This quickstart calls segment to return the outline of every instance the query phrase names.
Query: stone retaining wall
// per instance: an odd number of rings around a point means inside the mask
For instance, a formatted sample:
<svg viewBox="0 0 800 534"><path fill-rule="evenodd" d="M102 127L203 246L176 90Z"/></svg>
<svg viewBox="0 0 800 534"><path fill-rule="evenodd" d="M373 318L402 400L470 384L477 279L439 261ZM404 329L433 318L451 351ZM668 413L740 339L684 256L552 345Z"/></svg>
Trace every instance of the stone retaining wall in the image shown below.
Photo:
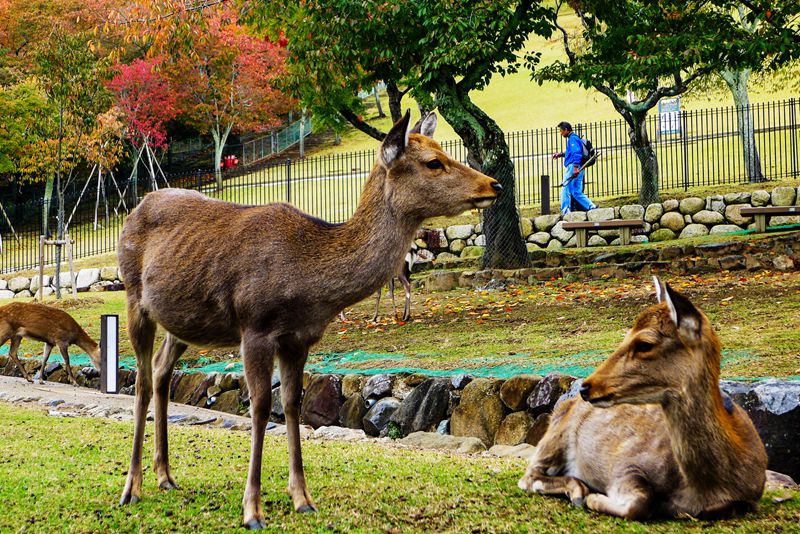
<svg viewBox="0 0 800 534"><path fill-rule="evenodd" d="M632 238L632 243L656 242L707 235L731 233L755 228L753 218L740 215L740 208L754 206L785 206L800 205L800 187L777 187L770 191L762 190L704 197L690 197L680 200L672 199L648 206L634 205L600 208L586 212L574 212L562 217L560 214L544 215L533 218L521 218L521 229L529 251L555 250L576 245L575 232L562 229L563 222L600 221L619 219L642 219L646 222L643 230L634 230ZM482 256L485 242L481 224L468 224L421 230L416 241L421 250L419 262L447 262L459 259L468 259ZM602 230L589 236L588 246L619 245L619 230ZM772 227L800 223L800 216L775 216L769 222Z"/></svg>
<svg viewBox="0 0 800 534"><path fill-rule="evenodd" d="M559 398L576 393L581 381L570 376L554 373L546 376L520 375L504 380L459 375L445 378L433 378L417 374L342 375L305 373L303 379L302 422L314 429L333 426L362 430L369 436L400 438L419 431L477 438L487 448L497 445L537 444L546 430L552 410ZM746 410L753 420L767 448L770 469L788 474L796 479L800 477L800 443L796 438L796 429L800 427L800 382L784 382L769 380L753 382L723 382L722 389ZM171 397L173 401L209 408L227 413L247 415L249 408L249 393L242 373L187 373L175 370L171 384ZM277 423L285 422L278 373L273 378L273 403L271 420ZM99 389L99 373L91 367L80 368L73 369L79 385ZM136 371L122 370L120 375L121 393L133 395ZM62 363L49 363L45 375L47 381L67 382ZM0 373L11 376L22 376L6 356L0 356ZM22 362L32 374L39 370L40 360L26 359Z"/></svg>
<svg viewBox="0 0 800 534"><path fill-rule="evenodd" d="M54 276L44 275L43 282L43 291L39 287L39 278L38 274L32 277L16 276L6 279L0 279L0 299L38 297L43 292L45 297L53 294L55 290ZM77 292L94 291L118 290L124 288L117 266L108 266L110 267L81 269L76 274L76 288ZM62 290L71 291L72 281L69 272L61 272L59 277Z"/></svg>
<svg viewBox="0 0 800 534"><path fill-rule="evenodd" d="M442 270L432 271L428 274L415 273L415 283L421 284L428 290L447 290L459 287L478 287L483 288L506 284L522 285L563 278L578 280L588 280L612 277L623 279L633 274L646 275L668 272L677 275L688 275L713 272L742 270L751 272L764 270L787 271L800 270L800 231L770 236L760 236L747 240L695 245L666 244L658 247L646 247L631 251L600 251L588 249L567 253L557 250L540 250L529 253L531 267L514 270L463 270L464 260L445 263Z"/></svg>

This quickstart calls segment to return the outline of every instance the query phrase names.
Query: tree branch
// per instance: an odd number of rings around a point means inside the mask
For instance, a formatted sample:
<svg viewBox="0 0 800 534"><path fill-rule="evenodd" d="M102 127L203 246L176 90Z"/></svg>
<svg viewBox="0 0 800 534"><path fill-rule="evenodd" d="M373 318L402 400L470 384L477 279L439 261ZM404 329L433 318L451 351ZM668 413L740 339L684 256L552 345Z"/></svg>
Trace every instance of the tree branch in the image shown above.
<svg viewBox="0 0 800 534"><path fill-rule="evenodd" d="M780 16L776 16L776 12L772 12L771 16L767 16L764 9L750 0L738 0L753 13L757 15L763 15L764 20L772 27L780 31L785 30L789 30L790 28L785 28L775 23L776 18L781 18ZM793 42L800 43L800 33L790 30Z"/></svg>
<svg viewBox="0 0 800 534"><path fill-rule="evenodd" d="M379 141L383 141L387 134L383 132L365 122L349 109L343 107L338 109L338 112L351 124L357 129L362 132Z"/></svg>
<svg viewBox="0 0 800 534"><path fill-rule="evenodd" d="M179 9L154 17L134 19L127 19L121 12L116 11L120 18L116 20L108 20L109 23L117 25L129 25L156 22L166 20L174 17L181 13L185 13L203 10L226 2L229 0L201 0L193 2L192 0L185 0L183 9Z"/></svg>
<svg viewBox="0 0 800 534"><path fill-rule="evenodd" d="M565 28L558 23L558 14L563 3L564 2L558 1L556 5L556 16L554 22L555 27L562 33L563 44L565 52L568 57L570 66L574 66L576 62L576 56L569 46L568 38L568 34ZM582 13L581 18L583 19Z"/></svg>
<svg viewBox="0 0 800 534"><path fill-rule="evenodd" d="M498 37L491 53L484 54L485 59L472 65L470 69L458 83L459 89L468 91L472 89L495 62L494 58L497 56L498 52L505 49L507 45L507 41L511 38L521 23L525 19L525 15L532 5L532 0L524 0L519 3L512 18Z"/></svg>

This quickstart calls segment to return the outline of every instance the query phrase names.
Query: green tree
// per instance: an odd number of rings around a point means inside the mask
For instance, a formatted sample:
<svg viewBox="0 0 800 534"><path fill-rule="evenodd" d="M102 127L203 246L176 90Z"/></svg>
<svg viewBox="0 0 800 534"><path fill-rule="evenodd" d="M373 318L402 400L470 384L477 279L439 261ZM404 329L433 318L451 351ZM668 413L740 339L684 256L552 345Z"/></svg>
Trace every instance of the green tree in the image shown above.
<svg viewBox="0 0 800 534"><path fill-rule="evenodd" d="M658 103L660 99L684 94L696 79L724 68L735 69L757 62L759 45L753 43L752 36L734 19L730 10L711 9L707 1L667 2L656 0L577 0L569 3L581 21L578 35L571 34L559 20L558 25L567 57L539 70L534 77L539 81L548 80L577 83L586 88L592 88L607 96L629 126L630 143L641 166L639 201L645 205L659 201L659 173L657 159L646 130L646 116ZM556 4L559 16L566 11L564 2L560 0ZM633 99L625 98L630 94L635 95Z"/></svg>
<svg viewBox="0 0 800 534"><path fill-rule="evenodd" d="M495 121L472 101L470 93L485 87L494 75L516 72L524 59L520 56L529 34L549 35L552 31L553 10L536 1L456 1L422 0L406 1L306 0L282 3L258 2L250 13L251 20L285 32L288 43L290 72L294 72L301 99L313 109L324 109L344 115L357 115L356 90L382 80L388 85L392 117L400 109L391 107L402 98L400 87L407 88L424 108L436 108L462 139L467 150L469 164L498 180L505 188L498 202L484 212L484 232L487 239L484 267L518 268L527 264L527 250L522 236L515 201L515 173L504 134ZM535 64L538 54L527 56L527 64ZM373 137L381 138L384 132L372 132Z"/></svg>
<svg viewBox="0 0 800 534"><path fill-rule="evenodd" d="M89 138L96 129L97 118L109 109L111 102L110 95L103 82L108 78L108 66L106 61L96 56L91 48L91 35L83 33L64 34L57 27L50 35L46 43L42 43L35 56L35 67L37 76L50 103L56 112L55 116L46 116L42 129L55 132L55 136L44 140L40 153L46 161L48 171L44 213L46 219L53 188L57 198L57 240L65 239L65 204L64 191L71 181L76 178L76 170L87 157L92 144ZM59 245L56 250L56 295L60 299L60 288L58 284L62 249ZM56 125L48 121L57 121Z"/></svg>
<svg viewBox="0 0 800 534"><path fill-rule="evenodd" d="M32 180L41 174L32 171L38 170L38 166L31 166L35 160L31 155L43 140L43 131L37 126L45 122L52 122L54 112L40 86L32 78L6 87L0 87L0 117L4 117L0 124L0 175L5 175L10 179ZM43 121L44 116L47 120Z"/></svg>

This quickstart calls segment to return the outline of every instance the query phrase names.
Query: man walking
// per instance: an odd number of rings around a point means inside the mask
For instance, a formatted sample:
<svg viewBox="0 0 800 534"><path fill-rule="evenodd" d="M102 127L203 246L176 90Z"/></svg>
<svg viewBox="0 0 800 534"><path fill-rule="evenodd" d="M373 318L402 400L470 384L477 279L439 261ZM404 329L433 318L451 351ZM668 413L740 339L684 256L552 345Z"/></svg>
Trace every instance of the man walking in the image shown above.
<svg viewBox="0 0 800 534"><path fill-rule="evenodd" d="M579 136L573 131L570 123L563 121L558 124L561 136L567 139L567 147L565 152L553 154L553 159L564 157L565 172L563 176L561 200L561 212L563 216L572 210L572 204L573 199L577 206L586 211L593 209L597 207L583 192L584 170L580 170L583 153L583 143Z"/></svg>

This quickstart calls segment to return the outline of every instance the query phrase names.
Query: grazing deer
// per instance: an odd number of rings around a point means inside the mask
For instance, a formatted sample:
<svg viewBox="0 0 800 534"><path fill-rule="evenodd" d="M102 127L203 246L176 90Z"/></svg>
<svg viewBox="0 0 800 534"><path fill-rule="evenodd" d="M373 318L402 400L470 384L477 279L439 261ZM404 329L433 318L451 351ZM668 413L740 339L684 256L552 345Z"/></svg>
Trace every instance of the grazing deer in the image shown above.
<svg viewBox="0 0 800 534"><path fill-rule="evenodd" d="M53 347L58 347L62 355L69 380L73 385L77 386L70 364L68 349L69 345L77 345L89 355L95 368L100 369L100 349L98 345L69 314L59 309L36 303L14 302L0 307L0 346L10 339L9 356L29 383L34 381L18 359L17 352L22 339L27 337L45 343L43 358L40 374L40 383L44 382L45 369Z"/></svg>
<svg viewBox="0 0 800 534"><path fill-rule="evenodd" d="M629 519L641 520L653 516L717 518L754 508L763 493L767 460L765 448L748 415L719 391L720 342L707 317L684 296L655 279L658 303L640 314L618 349L583 382L579 396L559 403L519 488L543 494L566 494L574 505Z"/></svg>
<svg viewBox="0 0 800 534"><path fill-rule="evenodd" d="M436 115L430 114L409 131L409 113L388 132L353 217L342 225L332 225L305 214L287 204L245 206L209 199L197 192L171 189L149 193L126 220L118 248L120 270L126 280L129 336L139 365L135 401L135 425L131 463L120 504L133 503L141 499L142 453L146 414L152 393L155 398L155 446L154 469L160 489L176 488L168 462L167 409L173 366L189 345L228 346L239 344L251 399L252 431L250 464L243 500L243 524L250 528L266 528L261 499L262 443L271 408L271 377L275 357L280 361L281 393L286 418L289 454L288 492L298 513L316 510L306 485L300 448L299 419L303 369L311 346L318 341L337 312L369 296L395 274L420 224L428 217L455 215L468 209L492 206L502 188L498 182L450 158L430 136L436 127ZM152 352L157 323L168 332L154 359Z"/></svg>

